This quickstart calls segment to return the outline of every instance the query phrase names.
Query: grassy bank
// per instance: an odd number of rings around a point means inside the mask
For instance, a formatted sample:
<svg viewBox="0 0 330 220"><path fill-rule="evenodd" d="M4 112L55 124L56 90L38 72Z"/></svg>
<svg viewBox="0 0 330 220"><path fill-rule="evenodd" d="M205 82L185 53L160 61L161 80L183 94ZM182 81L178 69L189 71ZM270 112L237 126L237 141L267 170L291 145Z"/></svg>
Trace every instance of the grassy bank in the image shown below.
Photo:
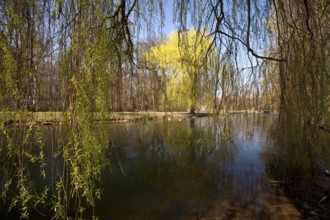
<svg viewBox="0 0 330 220"><path fill-rule="evenodd" d="M188 112L166 112L144 111L137 112L101 112L103 113L96 112L89 114L85 118L89 118L90 121L97 122L103 121L118 122L118 123L123 122L139 121L144 120L182 118L211 116L214 113L204 112L200 113L192 114ZM30 112L24 111L12 112L9 111L5 112L1 112L0 123L7 125L14 125L35 123L44 125L59 124L68 122L73 117L67 112ZM229 111L228 114L257 114L264 113L263 111L249 110L242 110L240 111Z"/></svg>
<svg viewBox="0 0 330 220"><path fill-rule="evenodd" d="M117 112L97 113L93 113L87 116L91 121L98 122L102 121L119 122L126 122L146 120L159 119L185 118L194 117L201 117L213 115L210 113L199 113L193 114L186 112L161 112L141 111L139 112ZM64 123L70 121L71 116L66 112L23 112L1 112L0 122L6 125L14 125L35 123L44 125L59 124Z"/></svg>

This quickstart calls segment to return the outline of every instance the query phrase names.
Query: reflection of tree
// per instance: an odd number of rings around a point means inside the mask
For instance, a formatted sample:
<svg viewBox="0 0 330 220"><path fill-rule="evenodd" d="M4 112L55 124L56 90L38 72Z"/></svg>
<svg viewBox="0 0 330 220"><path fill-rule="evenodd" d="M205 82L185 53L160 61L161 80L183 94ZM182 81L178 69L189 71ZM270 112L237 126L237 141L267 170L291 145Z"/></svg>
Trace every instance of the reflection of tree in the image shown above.
<svg viewBox="0 0 330 220"><path fill-rule="evenodd" d="M1 127L0 132L0 136L1 140L0 144L1 152L0 166L1 188L1 197L4 204L0 204L3 208L2 212L6 212L11 210L19 212L22 218L28 218L31 207L31 203L36 211L40 208L41 204L45 203L48 187L40 188L34 182L43 181L46 175L45 170L45 157L43 149L43 138L39 129L32 124L24 128L20 127L12 127L14 128ZM2 215L5 213L0 213Z"/></svg>
<svg viewBox="0 0 330 220"><path fill-rule="evenodd" d="M308 124L302 125L295 120L289 120L284 124L279 123L276 127L272 128L277 131L277 136L271 135L275 143L272 148L266 149L262 156L262 157L266 164L267 173L271 178L274 183L279 184L289 198L292 198L295 203L300 207L305 203L313 207L317 204L316 200L320 200L325 194L328 186L324 185L321 187L317 186L320 182L327 183L322 179L326 178L320 174L320 169L330 167L329 150L330 136L325 132ZM309 211L305 209L302 211L306 212Z"/></svg>
<svg viewBox="0 0 330 220"><path fill-rule="evenodd" d="M219 167L214 179L215 181L215 192L217 195L218 200L223 200L228 202L237 207L245 206L249 204L255 204L257 201L264 183L260 168L251 164L258 161L249 160L250 164L247 164L237 170L234 169L232 172L228 172L228 167ZM226 132L229 137L227 144L231 147L224 148L222 149L234 151L233 154L225 154L227 155L231 155L235 156L230 160L227 159L227 164L236 164L234 163L230 163L238 157L241 159L245 158L236 154L244 154L244 149L252 147L258 147L263 148L265 143L264 137L267 130L271 125L273 121L273 117L266 117L255 115L234 115L225 119L227 120L219 125L223 125L223 129L230 128ZM249 152L252 149L248 149ZM224 187L227 190L223 190ZM228 138L224 135L222 136Z"/></svg>
<svg viewBox="0 0 330 220"><path fill-rule="evenodd" d="M308 125L302 126L301 124L297 124L294 120L289 123L280 125L276 128L278 132L276 138L276 145L264 154L266 155L269 168L273 175L280 179L286 179L289 181L299 181L313 178L315 171L318 167L317 163L321 163L329 165L329 153L328 144L330 140L328 135L324 132Z"/></svg>
<svg viewBox="0 0 330 220"><path fill-rule="evenodd" d="M203 166L200 166L205 162L207 154L207 148L212 146L206 146L204 150L199 149L200 146L208 144L211 135L204 136L204 132L194 126L194 121L186 121L185 123L175 122L152 123L146 126L146 128L149 132L141 132L142 137L139 137L138 140L143 140L140 148L136 149L138 154L137 157L145 157L145 160L139 162L138 169L142 171L141 177L151 185L156 188L166 188L168 189L174 188L176 187L170 184L180 184L184 185L184 183L179 183L178 178L187 184L190 182L200 182L200 176L203 175ZM174 177L177 181L171 181ZM207 183L200 183L204 185Z"/></svg>
<svg viewBox="0 0 330 220"><path fill-rule="evenodd" d="M102 207L105 200L114 209L123 210L122 207L135 207L137 201L142 198L149 197L154 209L163 211L172 207L171 203L175 201L191 209L205 205L214 200L221 199L228 199L233 202L238 201L239 205L251 202L256 189L254 185L256 176L252 167L246 167L246 173L238 174L229 168L238 157L242 143L254 138L246 135L251 133L257 136L259 131L249 124L256 124L259 128L268 127L267 122L256 117L250 117L232 116L224 118L214 118L188 119L181 121L159 121L133 124L111 125L65 126L44 128L43 130L31 132L27 129L25 136L18 136L24 133L8 129L7 137L2 135L2 144L1 153L8 155L8 160L0 159L2 165L0 174L3 190L6 183L10 186L7 195L14 195L4 203L9 204L13 198L17 198L17 207L27 204L28 212L33 214L32 207L49 216L64 217L76 217L93 214L89 211L85 213L89 206ZM26 197L18 197L20 191L14 187L20 177L26 189ZM44 140L44 148L36 144L41 136ZM104 168L109 164L109 158L112 162L110 172ZM28 198L30 203L24 203L23 198ZM29 141L25 145L20 145L25 139ZM102 169L105 177L100 181ZM101 193L103 201L97 202ZM41 170L45 174L45 178L39 174ZM40 200L39 206L34 204ZM11 177L12 183L7 183ZM245 183L240 182L243 177ZM22 154L25 161L21 160ZM21 172L16 171L21 167ZM242 194L246 197L243 201ZM238 175L244 175L241 179ZM24 138L29 135L29 139ZM45 205L41 204L43 200Z"/></svg>
<svg viewBox="0 0 330 220"><path fill-rule="evenodd" d="M1 158L1 168L0 172L1 182L1 196L4 203L1 215L6 215L6 212L12 211L9 216L18 214L23 218L31 217L36 218L43 216L58 218L81 217L87 208L95 205L95 200L100 199L100 190L96 187L96 183L99 178L102 168L109 164L108 160L104 156L106 153L106 145L100 145L102 137L101 131L97 137L89 126L80 127L80 130L74 130L69 127L55 127L48 129L41 129L33 124L28 127L8 127L3 129L1 135L1 148L6 158Z"/></svg>
<svg viewBox="0 0 330 220"><path fill-rule="evenodd" d="M125 176L121 171L119 166L117 167L112 166L113 172L112 183L106 187L113 190L116 196L108 195L114 200L111 204L116 205L120 204L128 209L133 209L137 206L130 205L130 201L142 194L145 196L161 195L162 202L154 198L152 205L154 209L170 209L171 203L176 201L182 203L188 204L191 209L205 205L216 197L214 189L216 187L222 192L227 191L231 186L233 175L227 172L227 164L234 160L237 149L231 133L231 123L212 118L210 119L205 119L177 121L167 121L147 123L138 127L132 127L122 130L126 136L134 139L136 141L115 141L121 136L119 132L113 134L113 142L123 144L117 150L124 168ZM220 180L228 183L221 186ZM131 192L123 192L124 188ZM122 129L116 129L117 132ZM112 161L116 160L115 156ZM223 175L219 175L222 171Z"/></svg>

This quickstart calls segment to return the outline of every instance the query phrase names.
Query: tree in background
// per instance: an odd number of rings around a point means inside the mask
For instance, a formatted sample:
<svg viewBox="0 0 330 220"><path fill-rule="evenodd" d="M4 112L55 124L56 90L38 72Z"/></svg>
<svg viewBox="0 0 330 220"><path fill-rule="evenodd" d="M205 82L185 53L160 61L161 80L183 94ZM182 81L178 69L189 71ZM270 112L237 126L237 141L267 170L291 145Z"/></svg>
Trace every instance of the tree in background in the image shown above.
<svg viewBox="0 0 330 220"><path fill-rule="evenodd" d="M194 29L191 29L182 33L176 33L174 32L170 34L167 41L155 46L144 55L145 62L150 66L157 66L166 76L166 96L171 106L174 106L175 109L183 110L189 107L191 112L195 112L197 100L203 95L197 91L202 88L203 85L201 84L203 77L209 74L209 68L210 62L208 57L206 56L211 43L205 36L203 33L199 32ZM205 93L208 92L204 90Z"/></svg>

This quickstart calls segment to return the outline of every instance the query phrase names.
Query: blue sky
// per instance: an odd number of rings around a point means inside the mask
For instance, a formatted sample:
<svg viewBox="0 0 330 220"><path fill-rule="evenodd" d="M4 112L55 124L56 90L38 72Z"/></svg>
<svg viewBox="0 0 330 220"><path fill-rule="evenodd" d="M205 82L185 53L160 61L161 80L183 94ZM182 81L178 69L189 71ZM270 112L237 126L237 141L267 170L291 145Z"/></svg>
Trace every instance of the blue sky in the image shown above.
<svg viewBox="0 0 330 220"><path fill-rule="evenodd" d="M176 30L176 26L173 22L173 0L167 0L169 1L165 1L164 9L165 17L165 22L164 28L163 30L165 35L166 35Z"/></svg>

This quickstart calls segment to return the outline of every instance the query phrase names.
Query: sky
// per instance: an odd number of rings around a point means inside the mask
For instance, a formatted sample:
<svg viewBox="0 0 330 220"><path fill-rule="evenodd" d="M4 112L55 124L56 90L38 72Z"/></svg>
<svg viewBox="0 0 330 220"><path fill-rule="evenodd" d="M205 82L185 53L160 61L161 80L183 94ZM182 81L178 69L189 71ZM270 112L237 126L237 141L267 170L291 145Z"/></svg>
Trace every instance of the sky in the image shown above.
<svg viewBox="0 0 330 220"><path fill-rule="evenodd" d="M153 24L153 30L156 36L156 37L161 35L166 36L172 32L176 31L177 29L176 27L177 25L173 23L173 0L166 0L168 1L163 1L164 19L164 25L161 30L161 18L160 20L159 10L158 10L155 21ZM140 40L144 40L147 39L148 35L148 28L146 23L143 23L142 28L143 29L139 32L139 36L138 36Z"/></svg>
<svg viewBox="0 0 330 220"><path fill-rule="evenodd" d="M165 17L164 28L163 30L166 35L174 31L176 31L176 26L173 22L173 0L167 0L169 1L165 1L164 9Z"/></svg>

